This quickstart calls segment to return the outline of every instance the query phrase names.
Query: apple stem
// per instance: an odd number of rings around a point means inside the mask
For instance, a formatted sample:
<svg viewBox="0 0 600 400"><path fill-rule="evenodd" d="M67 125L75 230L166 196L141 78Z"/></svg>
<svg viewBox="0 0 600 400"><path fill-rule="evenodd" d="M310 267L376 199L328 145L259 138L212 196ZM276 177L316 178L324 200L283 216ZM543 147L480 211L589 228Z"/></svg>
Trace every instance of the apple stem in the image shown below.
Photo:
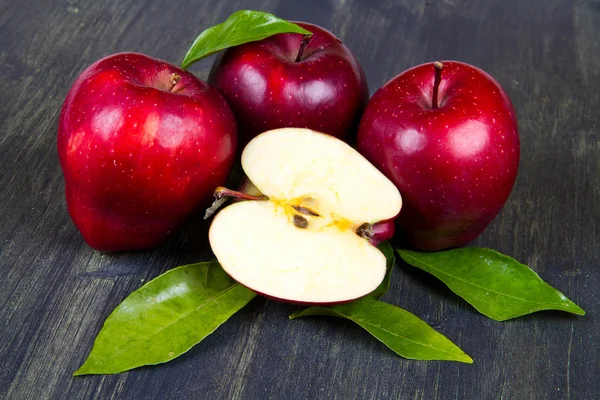
<svg viewBox="0 0 600 400"><path fill-rule="evenodd" d="M173 91L174 88L181 79L181 75L177 73L172 73L170 76L169 80L169 84L168 91Z"/></svg>
<svg viewBox="0 0 600 400"><path fill-rule="evenodd" d="M300 46L295 62L299 62L302 61L302 57L305 49L310 41L312 37L312 35L304 35L301 43Z"/></svg>
<svg viewBox="0 0 600 400"><path fill-rule="evenodd" d="M438 106L438 95L439 87L441 80L441 74L443 67L443 63L438 61L437 61L432 65L434 65L435 73L432 102L432 108L437 110Z"/></svg>
<svg viewBox="0 0 600 400"><path fill-rule="evenodd" d="M242 200L261 201L268 200L268 197L263 195L257 196L242 192L236 191L220 186L215 189L214 194L215 198L220 199L224 197L230 197Z"/></svg>

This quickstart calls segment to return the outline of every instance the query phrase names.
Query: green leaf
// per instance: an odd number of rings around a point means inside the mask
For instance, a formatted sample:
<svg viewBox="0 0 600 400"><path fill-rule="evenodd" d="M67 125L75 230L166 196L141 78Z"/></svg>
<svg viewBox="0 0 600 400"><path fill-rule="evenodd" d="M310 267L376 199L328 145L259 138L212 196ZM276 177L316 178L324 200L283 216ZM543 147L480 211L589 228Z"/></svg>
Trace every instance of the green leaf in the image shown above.
<svg viewBox="0 0 600 400"><path fill-rule="evenodd" d="M432 328L425 322L409 312L398 307L372 299L366 298L349 303L328 307L312 307L291 315L290 319L307 316L323 315L344 318L355 322L400 356L411 359L426 360L442 360L472 363L473 361L468 355L443 335Z"/></svg>
<svg viewBox="0 0 600 400"><path fill-rule="evenodd" d="M501 321L543 310L561 310L580 315L585 315L584 311L564 295L543 281L536 273L526 266L507 256L490 249L482 248L462 248L442 252L422 253L402 249L396 250L404 261L433 275L442 281L454 292L476 308L481 313L495 320Z"/></svg>
<svg viewBox="0 0 600 400"><path fill-rule="evenodd" d="M385 277L381 284L372 292L365 297L371 298L377 300L381 298L389 289L390 285L390 280L391 276L395 263L395 257L393 249L391 245L387 241L379 244L378 247L381 252L385 255L386 259L386 266L387 268Z"/></svg>
<svg viewBox="0 0 600 400"><path fill-rule="evenodd" d="M167 362L184 353L211 333L256 296L253 292L234 282L216 262L204 262L180 267L170 270L144 285L129 296L111 313L97 337L92 350L84 364L73 375L96 374L114 374L145 365L151 365Z"/></svg>
<svg viewBox="0 0 600 400"><path fill-rule="evenodd" d="M297 25L265 12L246 10L241 10L234 13L224 22L207 29L198 36L185 56L182 64L182 68L186 69L193 63L203 58L222 50L246 43L261 40L270 36L281 33L297 33L305 35L313 35L310 31L304 29Z"/></svg>

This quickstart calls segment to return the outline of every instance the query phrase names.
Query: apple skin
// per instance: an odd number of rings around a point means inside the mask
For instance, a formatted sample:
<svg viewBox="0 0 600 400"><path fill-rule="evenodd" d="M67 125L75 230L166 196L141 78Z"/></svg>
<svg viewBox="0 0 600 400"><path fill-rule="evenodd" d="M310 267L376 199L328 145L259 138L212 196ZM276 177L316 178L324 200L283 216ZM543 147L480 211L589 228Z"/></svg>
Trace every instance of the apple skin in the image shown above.
<svg viewBox="0 0 600 400"><path fill-rule="evenodd" d="M296 306L308 307L315 306L331 306L340 305L348 303L359 300L365 297L369 296L370 293L366 294L363 296L354 298L331 302L316 302L306 301L292 300L281 298L263 293L255 290L240 283L241 282L235 281L239 284L254 292L265 299L275 301L281 303L288 304ZM376 289L372 290L375 291Z"/></svg>
<svg viewBox="0 0 600 400"><path fill-rule="evenodd" d="M377 246L383 242L392 239L395 233L395 219L390 219L392 220L381 221L372 225L371 229L372 233L370 236L369 241L373 246Z"/></svg>
<svg viewBox="0 0 600 400"><path fill-rule="evenodd" d="M256 42L252 42L228 49L217 58L212 66L208 81L224 95L236 116L239 128L240 144L245 145L250 139L267 130L286 127L302 127L329 134L344 140L353 139L363 110L368 100L369 94L365 74L357 59L341 41L327 30L312 24L298 22L296 23L314 34L305 49L300 62L295 62L303 40L303 34L278 34Z"/></svg>
<svg viewBox="0 0 600 400"><path fill-rule="evenodd" d="M86 69L76 80L65 99L59 119L58 134L58 152L64 175L67 206L74 223L90 246L103 252L148 249L158 246L187 217L200 207L210 203L214 189L225 182L234 161L237 137L235 117L226 102L217 91L187 72L171 64L137 53L120 53L103 58ZM179 74L180 81L171 89L173 74Z"/></svg>
<svg viewBox="0 0 600 400"><path fill-rule="evenodd" d="M508 96L496 81L481 69L457 61L443 61L438 94L438 108L432 107L435 70L433 62L416 66L396 76L375 93L366 108L361 121L357 138L357 149L396 184L403 197L403 207L397 220L397 230L408 245L420 250L433 251L466 245L482 233L503 207L513 187L518 172L520 146L516 114Z"/></svg>

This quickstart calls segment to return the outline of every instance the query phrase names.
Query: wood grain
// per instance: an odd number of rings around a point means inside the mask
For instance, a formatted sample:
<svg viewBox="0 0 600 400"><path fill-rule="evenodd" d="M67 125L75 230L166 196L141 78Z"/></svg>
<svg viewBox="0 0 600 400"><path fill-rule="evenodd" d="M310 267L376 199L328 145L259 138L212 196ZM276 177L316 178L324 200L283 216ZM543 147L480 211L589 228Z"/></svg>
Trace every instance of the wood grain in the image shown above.
<svg viewBox="0 0 600 400"><path fill-rule="evenodd" d="M600 111L600 2L596 0L477 1L473 0L330 0L278 1L274 0L170 2L166 0L89 2L76 0L6 0L0 3L0 266L3 275L0 281L0 399L273 399L284 398L363 399L591 399L600 396L600 326L595 315L600 311ZM358 327L341 320L318 318L287 321L294 307L258 299L188 353L171 363L112 376L71 377L71 373L83 362L103 321L116 305L143 282L174 266L211 258L206 242L206 226L200 219L189 222L169 243L152 252L105 255L88 249L70 220L64 202L62 177L56 153L56 125L61 103L75 77L91 62L117 51L137 51L178 63L197 34L240 8L267 10L287 19L311 21L335 32L358 56L367 74L371 93L403 69L426 61L455 59L474 64L491 73L509 93L519 116L522 145L521 166L516 187L504 211L474 245L493 247L529 265L589 312L582 318L549 311L502 323L486 319L436 281L406 265L399 265L386 300L417 314L473 356L475 364L409 361L398 357ZM205 79L212 60L204 60L191 69Z"/></svg>

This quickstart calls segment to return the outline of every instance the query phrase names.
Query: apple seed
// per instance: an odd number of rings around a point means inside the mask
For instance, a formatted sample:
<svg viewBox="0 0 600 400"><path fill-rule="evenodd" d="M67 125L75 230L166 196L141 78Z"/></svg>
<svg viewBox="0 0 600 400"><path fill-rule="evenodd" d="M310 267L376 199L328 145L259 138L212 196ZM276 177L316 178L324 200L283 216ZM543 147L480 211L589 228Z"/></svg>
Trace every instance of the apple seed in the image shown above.
<svg viewBox="0 0 600 400"><path fill-rule="evenodd" d="M297 211L303 214L311 216L320 217L320 215L316 212L306 207L295 205L293 205L292 208L293 208Z"/></svg>
<svg viewBox="0 0 600 400"><path fill-rule="evenodd" d="M293 222L295 226L301 229L306 229L308 226L308 220L300 215L299 214L295 214L293 218Z"/></svg>

